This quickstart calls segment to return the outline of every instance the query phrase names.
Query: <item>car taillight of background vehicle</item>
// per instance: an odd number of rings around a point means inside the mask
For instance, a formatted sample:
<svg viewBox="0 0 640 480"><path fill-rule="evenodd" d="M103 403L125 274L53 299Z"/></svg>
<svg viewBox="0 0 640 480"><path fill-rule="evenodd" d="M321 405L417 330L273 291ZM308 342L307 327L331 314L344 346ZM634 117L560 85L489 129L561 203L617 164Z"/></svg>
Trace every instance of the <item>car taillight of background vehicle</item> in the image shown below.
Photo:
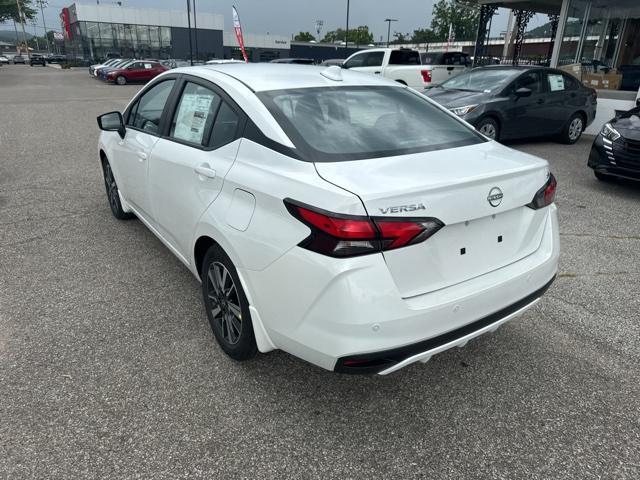
<svg viewBox="0 0 640 480"><path fill-rule="evenodd" d="M424 83L431 83L432 79L431 71L429 70L421 70L421 73L423 80Z"/></svg>
<svg viewBox="0 0 640 480"><path fill-rule="evenodd" d="M439 220L434 218L371 217L347 215L332 213L287 199L285 203L287 209L292 215L311 229L311 234L298 245L303 248L329 256L343 258L379 252L416 244L425 241L445 225Z"/></svg>
<svg viewBox="0 0 640 480"><path fill-rule="evenodd" d="M548 206L554 202L557 184L556 178L553 174L549 174L549 178L543 187L537 191L531 203L527 205L530 208L535 209L539 209Z"/></svg>

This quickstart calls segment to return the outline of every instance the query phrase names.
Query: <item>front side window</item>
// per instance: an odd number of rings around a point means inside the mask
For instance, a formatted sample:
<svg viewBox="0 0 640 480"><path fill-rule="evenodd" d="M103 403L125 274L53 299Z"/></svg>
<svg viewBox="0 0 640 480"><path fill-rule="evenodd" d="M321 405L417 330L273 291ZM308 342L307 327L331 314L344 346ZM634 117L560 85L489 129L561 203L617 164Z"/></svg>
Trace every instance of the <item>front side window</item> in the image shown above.
<svg viewBox="0 0 640 480"><path fill-rule="evenodd" d="M210 89L191 82L187 82L184 88L179 104L172 121L170 132L170 137L186 142L202 146L207 145L208 139L207 131L209 131L221 102L220 97Z"/></svg>
<svg viewBox="0 0 640 480"><path fill-rule="evenodd" d="M391 86L365 87L354 86L339 88L311 88L260 92L258 96L305 158L312 161L335 161L360 159L416 153L485 142L476 132L409 89Z"/></svg>
<svg viewBox="0 0 640 480"><path fill-rule="evenodd" d="M543 89L540 73L538 72L526 72L518 78L514 85L514 90L517 90L521 88L526 88L531 90L533 94L541 93Z"/></svg>
<svg viewBox="0 0 640 480"><path fill-rule="evenodd" d="M152 134L158 134L160 130L160 121L165 105L174 85L175 79L167 80L155 85L143 94L132 107L129 114L127 125L135 128L140 129Z"/></svg>
<svg viewBox="0 0 640 480"><path fill-rule="evenodd" d="M371 52L365 55L365 60L363 66L367 66L372 67L382 66L383 61L384 57L384 52Z"/></svg>
<svg viewBox="0 0 640 480"><path fill-rule="evenodd" d="M365 66L364 64L366 53L361 53L355 55L344 64L344 68L352 68Z"/></svg>

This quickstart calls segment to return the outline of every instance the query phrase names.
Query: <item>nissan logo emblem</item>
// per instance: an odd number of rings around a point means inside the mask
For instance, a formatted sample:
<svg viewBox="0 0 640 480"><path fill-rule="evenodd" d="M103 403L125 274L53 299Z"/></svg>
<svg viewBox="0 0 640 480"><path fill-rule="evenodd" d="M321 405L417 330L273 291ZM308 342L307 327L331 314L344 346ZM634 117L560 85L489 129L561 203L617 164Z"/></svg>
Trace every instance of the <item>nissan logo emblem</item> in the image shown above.
<svg viewBox="0 0 640 480"><path fill-rule="evenodd" d="M501 204L503 197L503 193L501 189L497 187L493 187L490 191L488 196L487 199L489 203L492 207L497 207Z"/></svg>

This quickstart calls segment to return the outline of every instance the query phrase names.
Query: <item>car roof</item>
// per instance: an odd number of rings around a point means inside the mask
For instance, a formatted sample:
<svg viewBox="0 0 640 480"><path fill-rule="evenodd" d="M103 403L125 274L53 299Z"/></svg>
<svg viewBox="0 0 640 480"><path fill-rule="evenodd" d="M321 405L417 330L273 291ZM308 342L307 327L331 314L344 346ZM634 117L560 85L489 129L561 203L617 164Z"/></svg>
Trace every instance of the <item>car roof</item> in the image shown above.
<svg viewBox="0 0 640 480"><path fill-rule="evenodd" d="M243 63L239 64L229 64L207 65L188 67L183 67L173 70L173 72L189 74L216 82L215 71L230 76L256 92L260 91L330 86L387 85L401 86L397 83L368 74L342 69L338 70L334 67L303 65L297 64L284 64L262 63L248 64ZM331 67L341 75L342 81L331 80L320 73Z"/></svg>
<svg viewBox="0 0 640 480"><path fill-rule="evenodd" d="M487 69L502 69L517 70L521 70L540 69L547 68L539 65L487 65L485 66L481 66L476 68Z"/></svg>

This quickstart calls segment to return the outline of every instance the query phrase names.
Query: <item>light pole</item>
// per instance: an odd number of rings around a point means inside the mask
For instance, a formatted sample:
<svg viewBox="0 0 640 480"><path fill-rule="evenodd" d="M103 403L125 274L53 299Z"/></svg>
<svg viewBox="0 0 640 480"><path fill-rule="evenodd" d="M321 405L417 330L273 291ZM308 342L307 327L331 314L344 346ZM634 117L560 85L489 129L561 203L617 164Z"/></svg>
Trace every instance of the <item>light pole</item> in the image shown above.
<svg viewBox="0 0 640 480"><path fill-rule="evenodd" d="M51 54L51 51L47 32L45 19L43 9L47 4L47 0L37 0L38 5L40 6L43 23L44 31L45 32L44 36L46 41L47 49L48 54Z"/></svg>
<svg viewBox="0 0 640 480"><path fill-rule="evenodd" d="M30 56L28 44L27 42L25 29L24 24L24 19L22 11L19 0L16 0L16 4L18 9L18 13L20 18L20 22L23 34L23 41L27 52L27 56L30 61Z"/></svg>
<svg viewBox="0 0 640 480"><path fill-rule="evenodd" d="M190 55L190 65L193 66L193 57L192 40L191 19L191 0L187 0L187 4L188 26L189 43Z"/></svg>
<svg viewBox="0 0 640 480"><path fill-rule="evenodd" d="M345 41L345 55L347 54L348 44L349 23L349 10L350 0L347 0L346 20L346 24Z"/></svg>
<svg viewBox="0 0 640 480"><path fill-rule="evenodd" d="M389 48L390 42L390 28L391 22L395 22L399 21L397 19L387 18L384 21L388 23L388 27L387 44L387 48Z"/></svg>
<svg viewBox="0 0 640 480"><path fill-rule="evenodd" d="M196 0L193 0L193 12L194 18L195 46L195 50L196 60L199 60L198 37L197 39L198 32L197 27L196 3Z"/></svg>

